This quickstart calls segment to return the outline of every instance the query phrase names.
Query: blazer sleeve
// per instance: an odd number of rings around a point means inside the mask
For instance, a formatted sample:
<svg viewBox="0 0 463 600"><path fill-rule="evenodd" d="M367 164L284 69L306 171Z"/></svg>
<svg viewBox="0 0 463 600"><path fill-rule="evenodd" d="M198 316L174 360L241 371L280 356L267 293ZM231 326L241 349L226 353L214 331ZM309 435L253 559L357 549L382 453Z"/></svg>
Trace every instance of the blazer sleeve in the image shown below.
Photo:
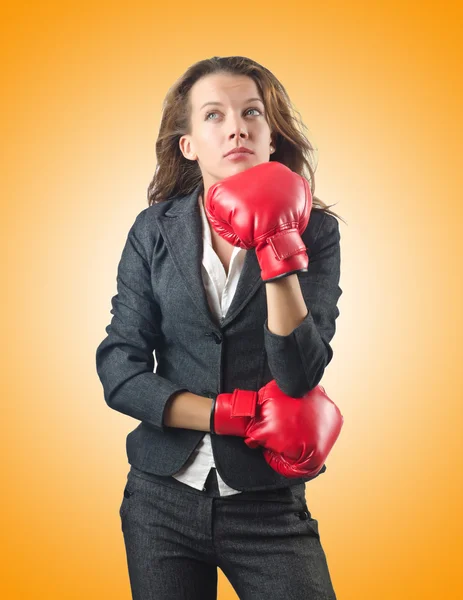
<svg viewBox="0 0 463 600"><path fill-rule="evenodd" d="M309 264L307 272L297 273L308 313L304 319L289 335L281 336L269 331L267 318L264 324L264 340L269 368L279 388L286 394L292 397L301 397L317 386L322 378L326 367L334 356L330 343L336 331L335 322L340 313L337 304L343 292L339 286L340 274L340 236L338 220L333 216L325 213L318 234L309 251Z"/></svg>
<svg viewBox="0 0 463 600"><path fill-rule="evenodd" d="M96 349L96 369L104 390L104 399L110 408L149 424L164 432L163 416L169 398L175 393L186 389L153 372L154 368L154 350L160 345L162 337L160 329L160 309L154 298L151 285L150 268L143 242L143 225L146 214L146 209L137 216L129 232L117 270L117 293L111 300L112 308L110 312L113 316L110 323L105 330L107 335Z"/></svg>

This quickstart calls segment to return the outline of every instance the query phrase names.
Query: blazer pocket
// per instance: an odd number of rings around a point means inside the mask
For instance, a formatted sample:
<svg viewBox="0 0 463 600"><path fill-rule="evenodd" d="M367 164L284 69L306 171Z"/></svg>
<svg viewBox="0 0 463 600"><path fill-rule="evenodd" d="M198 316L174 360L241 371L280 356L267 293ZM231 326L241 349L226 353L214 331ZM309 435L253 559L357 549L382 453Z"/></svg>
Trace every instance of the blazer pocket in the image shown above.
<svg viewBox="0 0 463 600"><path fill-rule="evenodd" d="M131 497L134 493L133 482L127 482L124 489L123 494L123 498L120 507L119 512L121 520L126 513L129 507Z"/></svg>
<svg viewBox="0 0 463 600"><path fill-rule="evenodd" d="M314 536L320 540L320 535L318 521L312 517L311 513L308 508L304 490L303 492L295 491L294 490L293 494L297 501L299 509L294 513L296 517L305 523L309 529L310 533Z"/></svg>

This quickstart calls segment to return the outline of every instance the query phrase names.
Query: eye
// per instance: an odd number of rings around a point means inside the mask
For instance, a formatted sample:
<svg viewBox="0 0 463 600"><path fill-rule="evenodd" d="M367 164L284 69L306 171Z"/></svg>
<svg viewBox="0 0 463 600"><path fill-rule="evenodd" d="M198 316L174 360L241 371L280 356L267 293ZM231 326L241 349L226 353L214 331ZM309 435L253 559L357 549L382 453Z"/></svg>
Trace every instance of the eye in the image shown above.
<svg viewBox="0 0 463 600"><path fill-rule="evenodd" d="M218 111L208 111L205 116L205 120L210 120L209 117L210 115L214 114L218 114ZM250 108L245 111L246 113L252 110L254 110L258 112L260 114L262 114L260 110L256 108Z"/></svg>

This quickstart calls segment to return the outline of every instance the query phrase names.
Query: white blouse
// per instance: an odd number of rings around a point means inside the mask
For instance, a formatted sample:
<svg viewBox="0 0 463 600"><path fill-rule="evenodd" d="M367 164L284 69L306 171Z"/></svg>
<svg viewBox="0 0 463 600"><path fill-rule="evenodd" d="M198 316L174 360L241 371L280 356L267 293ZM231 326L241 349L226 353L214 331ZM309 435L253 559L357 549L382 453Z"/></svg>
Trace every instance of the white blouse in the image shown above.
<svg viewBox="0 0 463 600"><path fill-rule="evenodd" d="M213 248L210 227L201 199L201 195L197 195L200 209L202 224L203 250L202 269L202 277L211 311L217 318L218 323L225 316L235 293L244 262L247 250L234 246L227 275L223 266L217 254ZM205 483L211 467L215 467L211 444L210 433L206 432L199 444L183 467L173 477L182 482L199 490L204 490ZM243 493L232 488L225 483L217 472L218 487L221 496Z"/></svg>

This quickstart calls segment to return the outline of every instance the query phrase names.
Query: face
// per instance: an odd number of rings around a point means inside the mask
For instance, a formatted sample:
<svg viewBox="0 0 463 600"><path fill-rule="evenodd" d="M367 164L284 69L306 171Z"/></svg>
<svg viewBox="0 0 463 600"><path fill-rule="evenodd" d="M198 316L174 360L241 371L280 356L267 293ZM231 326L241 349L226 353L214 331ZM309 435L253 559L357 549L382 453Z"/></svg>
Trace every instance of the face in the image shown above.
<svg viewBox="0 0 463 600"><path fill-rule="evenodd" d="M191 125L191 135L183 135L178 144L185 158L197 161L204 180L204 197L214 183L234 174L268 161L274 147L262 100L255 82L252 78L246 76L225 74L214 74L203 77L191 87L190 98L192 108ZM251 150L252 154L242 153L225 157L226 152L238 146L242 146Z"/></svg>

